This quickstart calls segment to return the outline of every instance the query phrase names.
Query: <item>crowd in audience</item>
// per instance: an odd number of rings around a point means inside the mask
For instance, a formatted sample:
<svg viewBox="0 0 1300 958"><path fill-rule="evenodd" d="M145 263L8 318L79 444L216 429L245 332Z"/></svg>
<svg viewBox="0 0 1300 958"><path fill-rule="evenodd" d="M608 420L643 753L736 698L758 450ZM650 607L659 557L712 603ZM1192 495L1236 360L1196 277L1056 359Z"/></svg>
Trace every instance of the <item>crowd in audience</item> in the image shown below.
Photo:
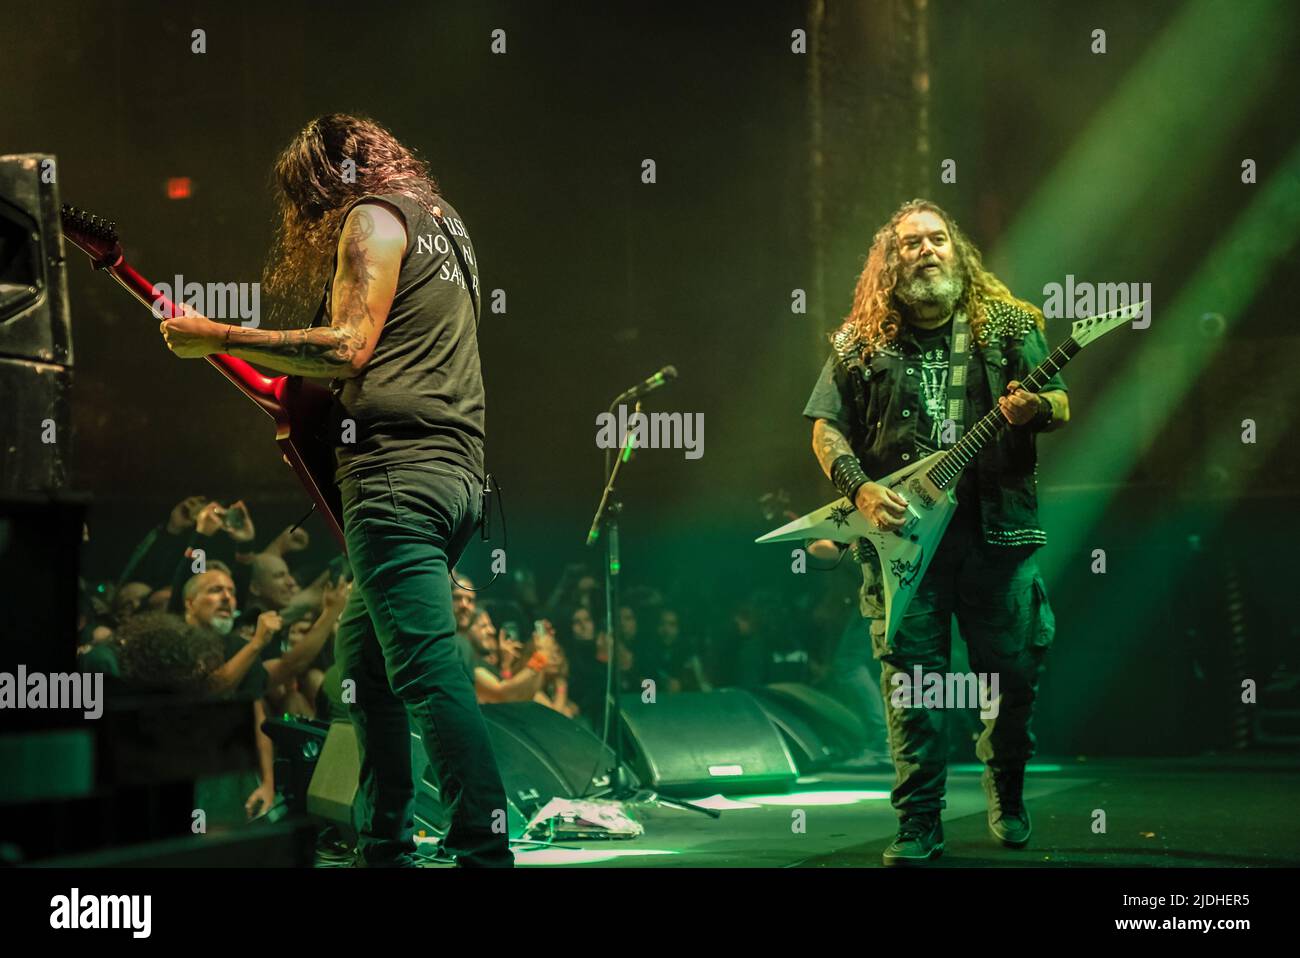
<svg viewBox="0 0 1300 958"><path fill-rule="evenodd" d="M162 692L247 699L257 748L259 784L244 804L250 817L270 807L275 797L272 744L260 728L266 716L286 714L319 719L347 718L342 679L333 661L333 639L351 588L346 563L337 550L309 550L310 536L301 528L287 528L269 539L259 538L250 509L243 501L227 506L194 495L177 504L162 523L147 532L119 574L84 586L79 655L82 669L105 672L113 684L136 693ZM853 577L824 576L826 587L757 593L730 610L693 596L675 597L644 583L623 590L613 621L614 643L605 619L603 580L584 564L566 566L544 599L534 572L520 566L483 593L465 572L452 572L450 584L457 629L455 641L480 703L537 702L601 734L611 655L615 658L612 680L618 692L657 696L784 682L820 684L855 708L873 693L858 686L872 679L834 655L856 606Z"/></svg>

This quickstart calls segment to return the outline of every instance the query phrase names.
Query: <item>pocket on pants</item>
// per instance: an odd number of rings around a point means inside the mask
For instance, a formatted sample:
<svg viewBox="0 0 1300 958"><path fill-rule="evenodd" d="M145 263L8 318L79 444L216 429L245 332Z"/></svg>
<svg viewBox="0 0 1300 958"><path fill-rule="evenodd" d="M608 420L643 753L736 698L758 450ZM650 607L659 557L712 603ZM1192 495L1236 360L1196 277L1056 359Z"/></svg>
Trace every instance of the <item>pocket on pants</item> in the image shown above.
<svg viewBox="0 0 1300 958"><path fill-rule="evenodd" d="M1045 649L1050 647L1053 643L1056 631L1056 619L1048 599L1045 583L1040 572L1035 574L1033 581L1033 629L1030 643L1035 647Z"/></svg>
<svg viewBox="0 0 1300 958"><path fill-rule="evenodd" d="M884 583L880 568L880 561L873 548L869 555L863 555L865 561L859 560L863 581L859 591L859 612L866 619L881 619L885 618Z"/></svg>
<svg viewBox="0 0 1300 958"><path fill-rule="evenodd" d="M419 466L390 466L385 469L388 483L388 491L394 517L401 525L434 535L444 542L451 541L469 514L469 495L467 481L456 472Z"/></svg>
<svg viewBox="0 0 1300 958"><path fill-rule="evenodd" d="M895 652L895 648L892 642L886 642L887 627L885 617L881 617L868 620L873 658L878 661Z"/></svg>

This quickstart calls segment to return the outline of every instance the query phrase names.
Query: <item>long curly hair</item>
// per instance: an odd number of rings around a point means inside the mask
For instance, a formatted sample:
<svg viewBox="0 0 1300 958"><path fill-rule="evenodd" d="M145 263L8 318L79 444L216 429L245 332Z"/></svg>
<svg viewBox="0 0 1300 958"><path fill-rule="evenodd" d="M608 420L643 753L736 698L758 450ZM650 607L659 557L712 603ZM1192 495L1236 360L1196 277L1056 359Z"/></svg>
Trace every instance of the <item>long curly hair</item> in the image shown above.
<svg viewBox="0 0 1300 958"><path fill-rule="evenodd" d="M224 662L224 648L221 638L202 626L191 626L178 616L165 612L144 612L132 616L115 632L116 648L123 680L137 689L163 690L196 695L209 692L211 676Z"/></svg>
<svg viewBox="0 0 1300 958"><path fill-rule="evenodd" d="M439 188L426 163L385 128L369 118L333 112L311 121L284 149L273 166L272 181L276 200L278 225L274 244L265 268L262 285L265 292L295 308L312 304L320 294L333 259L345 211L360 196L378 193L402 193L432 213Z"/></svg>
<svg viewBox="0 0 1300 958"><path fill-rule="evenodd" d="M945 211L933 202L923 199L913 199L902 205L876 233L856 286L851 310L832 338L848 333L865 357L895 340L903 325L902 304L894 294L902 272L897 226L906 216L923 211L933 212L945 222L954 249L957 275L963 280L964 288L956 306L964 310L970 321L972 333L979 343L986 343L986 302L1000 300L1020 307L1030 312L1041 330L1044 326L1043 314L1037 307L1014 296L1005 284L984 267L979 250Z"/></svg>

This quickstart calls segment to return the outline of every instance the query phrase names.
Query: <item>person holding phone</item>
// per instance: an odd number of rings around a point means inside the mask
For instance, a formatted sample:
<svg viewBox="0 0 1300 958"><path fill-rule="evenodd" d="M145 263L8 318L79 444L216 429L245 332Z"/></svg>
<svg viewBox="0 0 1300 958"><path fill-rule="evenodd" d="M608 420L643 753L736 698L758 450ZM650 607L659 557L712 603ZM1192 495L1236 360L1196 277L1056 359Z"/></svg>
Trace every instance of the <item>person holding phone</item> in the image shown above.
<svg viewBox="0 0 1300 958"><path fill-rule="evenodd" d="M474 663L471 673L477 699L480 704L532 701L548 679L558 673L559 663L555 658L541 651L532 651L524 658L521 654L523 650L514 638L503 640L499 637L489 608L480 608L475 613L470 629L471 640L479 652L479 659ZM511 655L523 663L507 671L486 661L482 656L483 650L497 647L500 662L500 647L506 643L516 646L519 650Z"/></svg>

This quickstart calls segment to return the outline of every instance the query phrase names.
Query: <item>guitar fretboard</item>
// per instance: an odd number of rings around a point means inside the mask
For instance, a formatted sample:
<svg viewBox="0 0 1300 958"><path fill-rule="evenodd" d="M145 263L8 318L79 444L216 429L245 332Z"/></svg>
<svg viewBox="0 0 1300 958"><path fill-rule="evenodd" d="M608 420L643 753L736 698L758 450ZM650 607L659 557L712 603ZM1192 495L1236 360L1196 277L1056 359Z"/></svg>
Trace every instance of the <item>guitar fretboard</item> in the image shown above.
<svg viewBox="0 0 1300 958"><path fill-rule="evenodd" d="M967 465L974 460L984 446L1003 428L1009 424L1003 415L996 403L926 474L938 488L946 490L953 486ZM1036 393L1078 353L1082 347L1071 337L1060 345L1021 382L1025 389Z"/></svg>

